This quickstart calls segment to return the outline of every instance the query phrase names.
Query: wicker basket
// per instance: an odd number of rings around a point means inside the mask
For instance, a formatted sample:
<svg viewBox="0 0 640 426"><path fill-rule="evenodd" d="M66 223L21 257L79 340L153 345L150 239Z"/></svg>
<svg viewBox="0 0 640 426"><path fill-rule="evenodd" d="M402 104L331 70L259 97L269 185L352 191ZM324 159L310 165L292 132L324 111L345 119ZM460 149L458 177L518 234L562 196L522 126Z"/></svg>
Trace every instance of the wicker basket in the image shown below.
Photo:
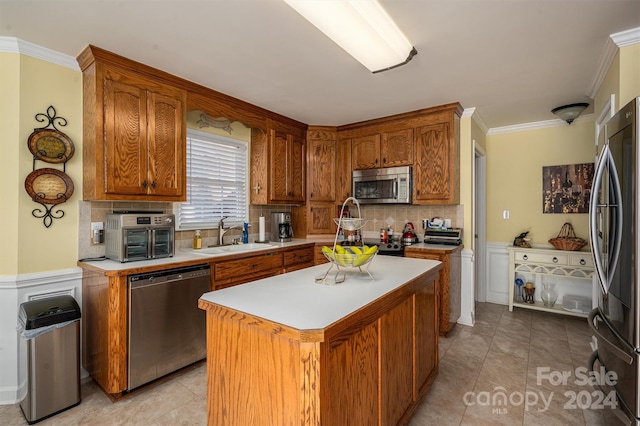
<svg viewBox="0 0 640 426"><path fill-rule="evenodd" d="M583 248L587 243L587 241L581 238L576 237L576 235L572 226L570 223L565 223L562 227L557 237L551 239L547 241L559 250L570 251L577 251Z"/></svg>

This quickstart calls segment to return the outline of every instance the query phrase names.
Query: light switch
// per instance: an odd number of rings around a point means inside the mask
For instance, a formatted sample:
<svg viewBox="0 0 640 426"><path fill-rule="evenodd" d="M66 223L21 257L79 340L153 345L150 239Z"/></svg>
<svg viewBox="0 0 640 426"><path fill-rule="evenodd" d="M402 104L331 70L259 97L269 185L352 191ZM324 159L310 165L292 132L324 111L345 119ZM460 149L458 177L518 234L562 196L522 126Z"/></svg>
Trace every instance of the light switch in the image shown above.
<svg viewBox="0 0 640 426"><path fill-rule="evenodd" d="M508 210L503 210L502 215L502 216L504 220L508 220L510 217L510 211Z"/></svg>

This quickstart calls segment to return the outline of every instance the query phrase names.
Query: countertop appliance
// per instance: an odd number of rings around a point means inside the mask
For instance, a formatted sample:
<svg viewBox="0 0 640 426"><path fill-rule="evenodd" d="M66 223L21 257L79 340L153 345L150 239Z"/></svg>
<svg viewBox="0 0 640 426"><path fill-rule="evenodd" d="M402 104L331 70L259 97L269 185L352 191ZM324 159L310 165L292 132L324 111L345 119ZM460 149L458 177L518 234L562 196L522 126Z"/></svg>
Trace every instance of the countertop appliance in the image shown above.
<svg viewBox="0 0 640 426"><path fill-rule="evenodd" d="M203 359L206 358L206 320L205 311L198 309L198 299L211 289L209 265L199 265L191 267L177 268L151 273L128 276L128 294L129 298L128 315L128 389L130 390Z"/></svg>
<svg viewBox="0 0 640 426"><path fill-rule="evenodd" d="M285 212L272 212L271 217L271 241L278 242L287 242L292 240L293 234L292 224L291 217L291 213Z"/></svg>
<svg viewBox="0 0 640 426"><path fill-rule="evenodd" d="M424 236L424 243L434 244L455 245L462 245L462 228L444 228L440 229L432 228L426 228Z"/></svg>
<svg viewBox="0 0 640 426"><path fill-rule="evenodd" d="M589 212L590 241L593 252L598 291L598 307L589 313L589 324L596 338L597 348L589 360L589 367L596 372L602 371L595 367L596 362L607 371L616 373L616 380L601 380L598 384L605 397L615 391L616 408L605 404L605 418L618 418L625 424L640 424L640 267L639 234L640 218L637 192L640 187L638 138L640 118L639 114L640 98L636 98L624 107L608 121L605 127L605 141L600 147L592 187Z"/></svg>
<svg viewBox="0 0 640 426"><path fill-rule="evenodd" d="M404 167L382 168L362 170L355 170L352 172L353 192L353 196L358 199L360 204L407 204L411 203L412 182L412 170L410 166L402 166Z"/></svg>
<svg viewBox="0 0 640 426"><path fill-rule="evenodd" d="M105 230L105 241L106 245L105 256L109 259L123 262L170 257L174 256L175 232L175 216L171 214L141 212L137 213L115 213L106 215Z"/></svg>

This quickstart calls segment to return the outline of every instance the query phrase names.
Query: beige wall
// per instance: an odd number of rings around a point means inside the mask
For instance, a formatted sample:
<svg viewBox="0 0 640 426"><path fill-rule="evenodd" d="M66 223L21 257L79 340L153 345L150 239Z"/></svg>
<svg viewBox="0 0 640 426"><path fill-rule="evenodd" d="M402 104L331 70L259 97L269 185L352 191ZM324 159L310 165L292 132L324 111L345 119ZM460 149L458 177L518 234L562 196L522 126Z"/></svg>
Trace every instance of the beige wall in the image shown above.
<svg viewBox="0 0 640 426"><path fill-rule="evenodd" d="M462 118L460 125L460 141L461 147L460 170L460 201L463 217L463 221L459 226L463 226L463 247L474 250L474 236L476 233L475 224L473 220L475 207L474 202L474 194L475 148L474 143L482 150L486 152L486 136L472 116Z"/></svg>
<svg viewBox="0 0 640 426"><path fill-rule="evenodd" d="M576 121L571 125L564 125L502 134L488 135L486 140L487 154L487 242L511 242L520 232L529 231L533 244L548 244L549 239L555 237L565 222L571 222L578 237L588 239L588 214L542 214L542 166L595 162L595 139L594 120ZM510 210L510 220L502 219L503 210Z"/></svg>
<svg viewBox="0 0 640 426"><path fill-rule="evenodd" d="M82 77L80 72L27 56L10 53L0 53L0 86L2 90L2 111L3 122L0 131L3 153L0 174L2 197L1 215L3 246L0 262L0 274L4 275L40 272L75 267L77 259L78 205L82 192ZM75 156L67 163L66 172L74 182L75 190L70 200L54 207L54 213L57 209L64 211L64 217L53 221L52 227L46 228L41 219L33 217L32 210L43 207L31 200L24 188L24 180L33 169L33 157L28 148L27 141L34 128L46 125L35 120L36 113L45 113L50 105L54 106L58 116L64 117L69 124L65 127L57 126L75 143ZM45 163L37 160L35 168L49 167L62 170L62 165Z"/></svg>
<svg viewBox="0 0 640 426"><path fill-rule="evenodd" d="M620 67L620 88L618 109L624 106L634 98L640 96L640 43L639 43L621 48L619 52Z"/></svg>
<svg viewBox="0 0 640 426"><path fill-rule="evenodd" d="M19 154L24 147L17 140L19 133L19 111L20 87L17 83L20 69L20 55L0 53L0 115L0 148L4 154L0 156L0 193L2 199L0 203L0 229L3 241L0 245L0 275L16 274L18 265L18 253L16 249L18 238L18 212L20 184L15 166L19 158Z"/></svg>

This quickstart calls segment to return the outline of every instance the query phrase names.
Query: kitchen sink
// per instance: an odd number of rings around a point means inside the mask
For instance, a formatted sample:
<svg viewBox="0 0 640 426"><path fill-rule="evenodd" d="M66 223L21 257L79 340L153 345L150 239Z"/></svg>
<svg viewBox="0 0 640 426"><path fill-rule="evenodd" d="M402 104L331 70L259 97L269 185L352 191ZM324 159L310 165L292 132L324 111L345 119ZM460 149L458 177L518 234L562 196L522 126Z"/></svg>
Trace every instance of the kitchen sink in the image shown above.
<svg viewBox="0 0 640 426"><path fill-rule="evenodd" d="M250 243L248 244L241 244L221 246L210 247L197 250L192 250L192 253L207 256L219 255L261 250L272 248L275 246L267 243Z"/></svg>

